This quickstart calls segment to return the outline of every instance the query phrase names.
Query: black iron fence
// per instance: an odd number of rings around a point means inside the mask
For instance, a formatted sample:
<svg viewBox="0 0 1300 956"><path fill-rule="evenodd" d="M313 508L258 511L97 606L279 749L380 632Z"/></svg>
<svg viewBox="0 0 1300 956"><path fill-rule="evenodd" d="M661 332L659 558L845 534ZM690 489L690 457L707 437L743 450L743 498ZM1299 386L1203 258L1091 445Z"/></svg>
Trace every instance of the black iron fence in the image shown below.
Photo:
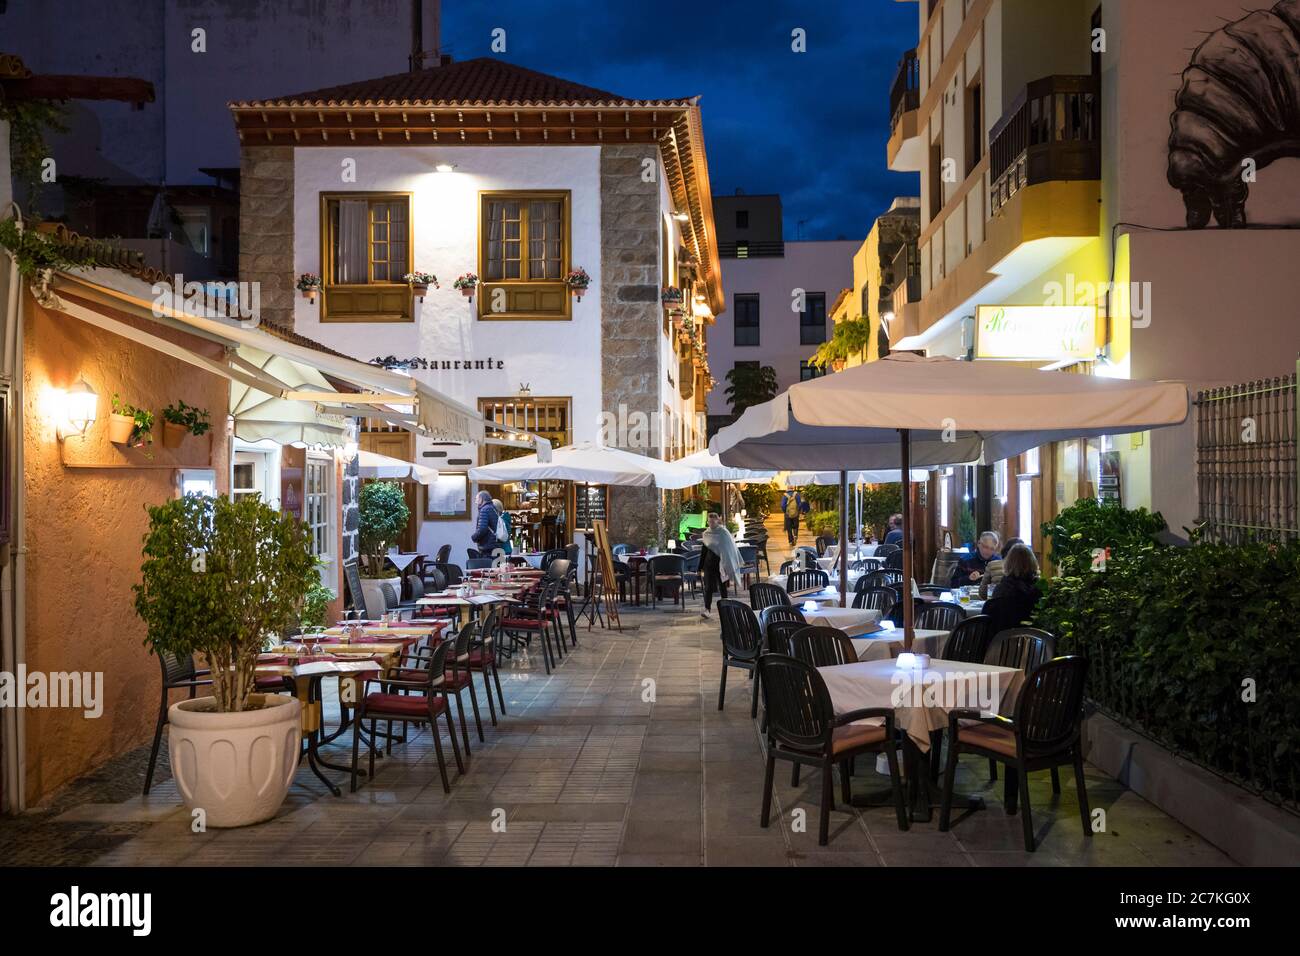
<svg viewBox="0 0 1300 956"><path fill-rule="evenodd" d="M1300 517L1297 513L1298 482L1297 465L1297 375L1293 375L1200 391L1195 398L1196 467L1199 507L1198 513L1204 538L1236 545L1250 541L1283 541L1300 539Z"/></svg>

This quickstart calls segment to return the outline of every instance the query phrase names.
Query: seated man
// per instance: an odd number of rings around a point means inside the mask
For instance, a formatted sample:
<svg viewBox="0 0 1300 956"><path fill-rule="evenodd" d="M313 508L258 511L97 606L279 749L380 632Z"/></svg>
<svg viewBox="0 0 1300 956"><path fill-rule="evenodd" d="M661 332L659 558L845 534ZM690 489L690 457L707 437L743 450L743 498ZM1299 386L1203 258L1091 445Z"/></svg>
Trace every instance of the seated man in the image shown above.
<svg viewBox="0 0 1300 956"><path fill-rule="evenodd" d="M902 516L896 514L890 516L888 520L888 530L882 543L887 544L892 544L901 546L903 542L903 534L901 526Z"/></svg>
<svg viewBox="0 0 1300 956"><path fill-rule="evenodd" d="M994 532L986 531L979 536L975 552L962 558L953 569L950 583L952 587L970 586L979 584L990 561L999 556L1000 537Z"/></svg>

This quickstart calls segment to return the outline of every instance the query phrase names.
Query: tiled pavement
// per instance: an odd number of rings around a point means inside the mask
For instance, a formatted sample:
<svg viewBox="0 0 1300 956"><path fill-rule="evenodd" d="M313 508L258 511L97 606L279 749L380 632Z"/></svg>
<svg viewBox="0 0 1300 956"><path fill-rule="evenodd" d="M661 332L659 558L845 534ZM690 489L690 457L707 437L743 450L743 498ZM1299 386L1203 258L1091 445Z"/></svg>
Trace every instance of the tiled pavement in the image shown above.
<svg viewBox="0 0 1300 956"><path fill-rule="evenodd" d="M819 783L807 774L797 788L779 764L772 827L758 826L763 762L743 672L731 671L725 711L716 710L720 653L716 620L700 621L697 600L689 610L624 610L625 633L580 629L580 646L548 677L539 660L507 662L502 672L509 714L481 745L470 733L473 753L466 777L452 779L452 795L443 795L427 730L378 762L376 781L336 799L304 768L276 819L254 827L193 833L170 780L157 785L148 799L137 795L144 763L138 750L64 793L48 812L0 823L0 863L17 864L68 863L167 865L282 864L592 866L679 865L844 866L921 865L1229 865L1225 855L1098 771L1087 769L1091 806L1106 810L1106 832L1084 839L1067 771L1064 793L1053 802L1047 773L1035 774L1031 787L1039 851L1024 853L1019 818L1006 816L984 761L963 757L958 788L985 797L987 808L957 817L952 831L941 834L935 821L899 832L891 809L839 810L832 814L830 846L816 846ZM861 761L854 791L883 791L888 782ZM343 739L328 749L336 763L348 760Z"/></svg>

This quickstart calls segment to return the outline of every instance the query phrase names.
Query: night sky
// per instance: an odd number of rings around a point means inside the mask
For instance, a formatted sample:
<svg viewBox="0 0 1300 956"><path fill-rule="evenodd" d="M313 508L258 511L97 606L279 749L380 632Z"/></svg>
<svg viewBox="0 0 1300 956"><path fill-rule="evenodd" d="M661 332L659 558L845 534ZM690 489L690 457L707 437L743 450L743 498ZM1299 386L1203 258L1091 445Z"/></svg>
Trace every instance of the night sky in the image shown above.
<svg viewBox="0 0 1300 956"><path fill-rule="evenodd" d="M479 2L452 1L443 4L442 50L458 60L497 55L510 62L635 99L700 96L713 193L778 193L782 196L786 239L862 239L895 195L915 195L919 187L916 174L895 174L886 169L889 89L902 53L916 43L917 5L886 0L836 0L814 3L777 0L612 0L605 2L514 0ZM791 31L798 26L807 32L807 53L791 52ZM491 30L506 29L506 53L491 53Z"/></svg>

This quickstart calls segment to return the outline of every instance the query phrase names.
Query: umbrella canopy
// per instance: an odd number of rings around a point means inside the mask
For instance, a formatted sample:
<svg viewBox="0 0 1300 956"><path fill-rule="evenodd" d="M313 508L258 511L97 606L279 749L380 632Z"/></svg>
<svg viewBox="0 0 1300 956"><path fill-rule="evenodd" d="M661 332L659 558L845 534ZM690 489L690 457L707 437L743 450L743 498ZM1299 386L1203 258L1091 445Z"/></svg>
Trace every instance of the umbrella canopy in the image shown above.
<svg viewBox="0 0 1300 956"><path fill-rule="evenodd" d="M797 487L807 485L839 485L841 472L837 471L814 472L804 471L781 472L777 476L778 484ZM900 481L901 469L867 470L849 471L847 476L848 484L867 484L896 483ZM927 481L929 474L927 469L910 469L910 481L914 483Z"/></svg>
<svg viewBox="0 0 1300 956"><path fill-rule="evenodd" d="M704 449L675 461L674 464L699 470L703 480L712 481L742 482L753 481L761 482L771 480L778 473L774 470L757 470L727 466L722 464L718 456Z"/></svg>
<svg viewBox="0 0 1300 956"><path fill-rule="evenodd" d="M752 468L799 466L818 470L898 467L901 429L910 429L911 465L934 466L1004 459L1053 441L1137 432L1184 422L1189 411L1188 392L1183 384L1122 380L1019 368L1000 363L973 362L898 353L836 374L798 383L773 400L747 409L737 422L718 431L709 445L725 465Z"/></svg>
<svg viewBox="0 0 1300 956"><path fill-rule="evenodd" d="M412 480L425 485L433 484L439 474L438 470L432 467L418 464L360 449L357 453L360 478Z"/></svg>
<svg viewBox="0 0 1300 956"><path fill-rule="evenodd" d="M469 469L469 478L481 482L503 482L533 480L565 480L595 484L676 489L694 486L704 479L697 469L591 443L580 443L553 449L549 462L539 462L536 454Z"/></svg>

